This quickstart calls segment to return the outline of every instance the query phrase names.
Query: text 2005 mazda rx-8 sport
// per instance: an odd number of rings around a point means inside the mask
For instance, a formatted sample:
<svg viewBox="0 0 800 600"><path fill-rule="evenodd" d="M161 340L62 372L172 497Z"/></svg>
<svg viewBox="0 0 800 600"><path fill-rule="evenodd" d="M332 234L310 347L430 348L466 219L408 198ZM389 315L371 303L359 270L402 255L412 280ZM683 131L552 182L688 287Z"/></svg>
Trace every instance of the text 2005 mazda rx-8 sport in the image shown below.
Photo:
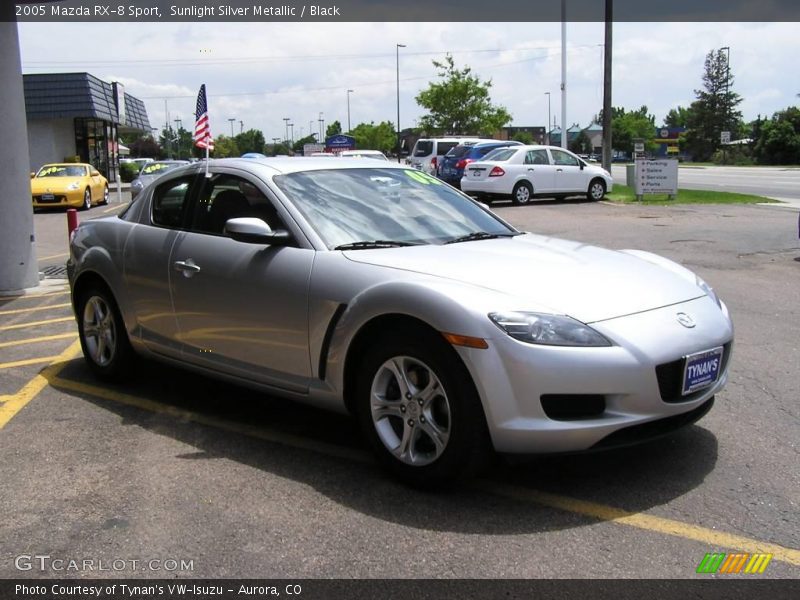
<svg viewBox="0 0 800 600"><path fill-rule="evenodd" d="M627 444L689 424L704 415L726 381L734 330L727 308L703 280L676 263L645 251L618 251L517 231L479 204L427 174L403 166L364 160L281 158L214 160L177 169L146 189L123 214L84 222L73 235L68 269L83 351L90 367L101 378L119 378L129 371L134 354L155 358L291 398L354 414L381 460L400 477L415 484L435 484L474 472L493 451L515 454L569 452Z"/></svg>

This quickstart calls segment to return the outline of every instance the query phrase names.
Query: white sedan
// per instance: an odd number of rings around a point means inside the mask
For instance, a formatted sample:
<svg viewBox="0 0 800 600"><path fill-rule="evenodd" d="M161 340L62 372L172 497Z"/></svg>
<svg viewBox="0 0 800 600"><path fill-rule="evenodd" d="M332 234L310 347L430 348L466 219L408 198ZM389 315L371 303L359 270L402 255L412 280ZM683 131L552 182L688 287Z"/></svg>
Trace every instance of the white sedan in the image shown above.
<svg viewBox="0 0 800 600"><path fill-rule="evenodd" d="M514 203L520 205L529 203L535 196L560 197L583 195L594 201L600 200L612 189L613 179L607 171L597 166L590 165L571 152L553 146L527 145L499 149L492 152L479 162L471 163L465 170L461 183L461 190L484 200L510 197Z"/></svg>

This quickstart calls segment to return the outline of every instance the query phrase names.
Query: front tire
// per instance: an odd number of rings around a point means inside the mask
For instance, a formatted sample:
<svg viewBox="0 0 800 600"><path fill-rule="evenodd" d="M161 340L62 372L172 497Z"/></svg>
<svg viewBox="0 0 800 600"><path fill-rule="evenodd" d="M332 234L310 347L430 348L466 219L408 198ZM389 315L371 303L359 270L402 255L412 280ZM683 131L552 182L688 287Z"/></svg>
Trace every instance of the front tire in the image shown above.
<svg viewBox="0 0 800 600"><path fill-rule="evenodd" d="M383 464L400 479L414 486L429 488L442 486L477 472L490 454L489 436L482 407L469 373L454 350L439 335L419 330L417 334L394 332L375 341L365 352L356 385L357 403L356 411L361 428Z"/></svg>
<svg viewBox="0 0 800 600"><path fill-rule="evenodd" d="M602 200L605 196L606 192L606 187L605 182L601 179L595 179L590 182L589 187L587 191L587 199L591 201L598 201Z"/></svg>
<svg viewBox="0 0 800 600"><path fill-rule="evenodd" d="M516 205L526 205L532 200L533 194L533 187L527 182L523 181L516 184L513 189L512 194L512 202Z"/></svg>
<svg viewBox="0 0 800 600"><path fill-rule="evenodd" d="M82 206L82 210L88 210L91 208L92 204L91 192L89 188L86 188L85 192Z"/></svg>
<svg viewBox="0 0 800 600"><path fill-rule="evenodd" d="M108 204L109 198L109 189L108 185L105 185L104 187L102 200L101 200L100 204L104 206Z"/></svg>
<svg viewBox="0 0 800 600"><path fill-rule="evenodd" d="M85 359L89 367L98 378L109 381L123 380L129 375L133 365L135 355L130 343L124 323L112 295L103 285L93 285L79 295L76 308L80 341Z"/></svg>

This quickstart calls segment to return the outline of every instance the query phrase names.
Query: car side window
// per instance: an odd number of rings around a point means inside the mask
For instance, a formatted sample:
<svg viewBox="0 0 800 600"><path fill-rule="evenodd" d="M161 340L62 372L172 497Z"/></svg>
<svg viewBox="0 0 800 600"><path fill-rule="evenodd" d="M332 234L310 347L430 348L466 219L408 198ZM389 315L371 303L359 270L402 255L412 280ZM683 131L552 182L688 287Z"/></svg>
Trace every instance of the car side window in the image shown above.
<svg viewBox="0 0 800 600"><path fill-rule="evenodd" d="M177 228L181 226L183 212L188 196L188 192L190 188L191 178L182 178L172 180L157 187L153 196L151 220L153 224L170 228Z"/></svg>
<svg viewBox="0 0 800 600"><path fill-rule="evenodd" d="M526 154L524 163L527 164L541 165L545 165L549 164L549 161L546 150L540 149L535 150L529 150Z"/></svg>
<svg viewBox="0 0 800 600"><path fill-rule="evenodd" d="M561 166L579 166L578 159L575 157L567 153L560 150L550 150L553 156L554 164Z"/></svg>
<svg viewBox="0 0 800 600"><path fill-rule="evenodd" d="M194 206L189 230L223 236L225 224L229 219L244 217L259 218L273 229L286 229L271 201L252 183L242 178L225 174L219 174L207 180Z"/></svg>

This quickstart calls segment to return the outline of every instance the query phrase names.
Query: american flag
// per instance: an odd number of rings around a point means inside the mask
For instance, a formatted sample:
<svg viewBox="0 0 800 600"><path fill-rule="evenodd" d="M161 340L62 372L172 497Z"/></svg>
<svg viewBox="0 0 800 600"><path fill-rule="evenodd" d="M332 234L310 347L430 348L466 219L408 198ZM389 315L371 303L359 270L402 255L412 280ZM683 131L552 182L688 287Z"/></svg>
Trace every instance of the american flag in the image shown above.
<svg viewBox="0 0 800 600"><path fill-rule="evenodd" d="M214 149L213 139L211 135L208 114L205 84L202 84L198 94L196 106L196 121L194 135L194 141L196 146L202 148L206 148L210 150Z"/></svg>

